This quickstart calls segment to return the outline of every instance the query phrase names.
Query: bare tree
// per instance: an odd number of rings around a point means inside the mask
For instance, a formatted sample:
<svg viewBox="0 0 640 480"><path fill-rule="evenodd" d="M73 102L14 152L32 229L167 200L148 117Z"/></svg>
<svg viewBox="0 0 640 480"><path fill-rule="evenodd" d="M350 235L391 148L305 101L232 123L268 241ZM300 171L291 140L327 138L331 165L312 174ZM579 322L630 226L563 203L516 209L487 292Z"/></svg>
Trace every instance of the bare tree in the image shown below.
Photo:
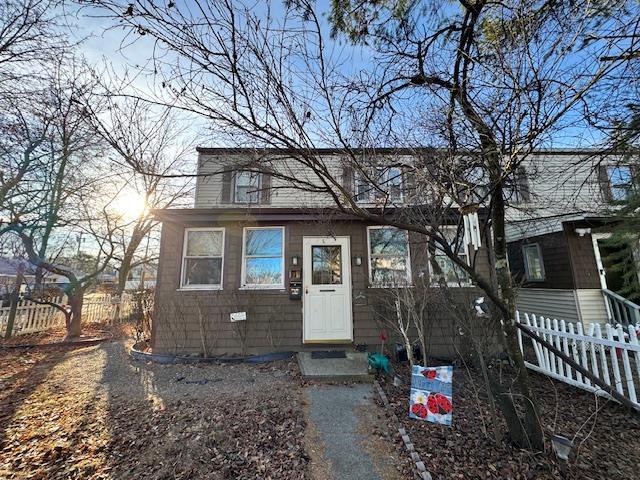
<svg viewBox="0 0 640 480"><path fill-rule="evenodd" d="M350 38L372 47L364 51L369 57L354 76L327 41L319 14L310 1L293 1L277 20L268 8L253 10L239 2L209 0L190 7L146 1L102 0L90 2L125 30L128 42L136 35L154 39L153 69L159 92L148 100L207 118L222 144L277 148L280 152L258 150L240 165L223 164L207 175L220 175L230 169L268 172L291 188L328 197L337 211L424 235L483 291L497 308L507 348L516 365L517 382L525 419L515 415L515 396L503 396L510 406L505 414L514 443L542 448L543 438L536 407L516 338L516 326L513 321L514 295L506 258L505 214L515 171L526 156L572 122L587 102L589 93L627 59L619 53L633 51L636 40L616 42L618 31L634 31L638 18L629 16L625 6L593 9L593 2L547 2L539 5L528 2L460 2L457 8L413 2L359 2L357 8L349 2L333 2L342 9L331 13L336 32L346 31ZM461 242L461 214L476 210L481 205L490 218L482 227L493 231L495 278L489 278L460 259L440 225L457 224L457 243ZM416 147L411 158L396 157L393 162L409 187L397 197L393 178L377 176L381 160L375 149L382 145ZM376 208L366 208L359 203L351 181L343 181L347 169L373 192ZM328 146L342 149L340 169L335 169L315 148ZM417 216L399 208L407 201L420 206ZM581 62L572 58L580 50Z"/></svg>
<svg viewBox="0 0 640 480"><path fill-rule="evenodd" d="M173 174L180 173L185 165L187 152L191 147L189 142L185 140L185 129L178 126L178 117L166 108L156 113L150 105L137 99L119 98L110 92L97 109L90 95L84 105L85 111L90 113L87 117L100 136L113 150L112 162L116 171L120 170L125 181L118 182L119 194L141 204L131 205L136 217L123 224L118 236L118 249L114 258L118 264L118 281L116 294L121 296L132 268L149 264L154 259L147 250L140 252L143 240L149 237L159 222L152 215L152 210L184 205L191 195L191 181L183 178L168 178Z"/></svg>

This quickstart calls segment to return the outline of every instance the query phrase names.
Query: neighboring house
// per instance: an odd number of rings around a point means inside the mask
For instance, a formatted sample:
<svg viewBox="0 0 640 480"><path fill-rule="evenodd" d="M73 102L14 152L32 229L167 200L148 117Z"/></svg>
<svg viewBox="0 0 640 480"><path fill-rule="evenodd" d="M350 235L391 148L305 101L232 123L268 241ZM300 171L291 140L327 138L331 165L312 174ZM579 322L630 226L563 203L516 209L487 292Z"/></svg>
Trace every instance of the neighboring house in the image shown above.
<svg viewBox="0 0 640 480"><path fill-rule="evenodd" d="M622 289L620 275L611 268L611 247L602 241L610 236L612 227L619 221L612 213L634 187L632 178L637 178L638 159L615 155L601 155L592 151L564 150L550 150L537 153L526 160L517 177L521 193L508 212L507 234L509 242L509 262L514 279L520 286L517 304L521 311L574 322L617 323L640 322L640 307L616 294ZM639 245L629 245L629 260L640 266Z"/></svg>
<svg viewBox="0 0 640 480"><path fill-rule="evenodd" d="M142 284L144 289L154 289L156 284L157 266L155 264L148 264L138 265L132 268L129 274L129 276L125 284L125 291L134 291L139 290Z"/></svg>
<svg viewBox="0 0 640 480"><path fill-rule="evenodd" d="M35 277L36 267L27 260L24 259L0 257L0 294L3 299L3 303L7 303L10 292L12 292L16 284L18 270L22 270L23 274L23 282L20 289L20 293L25 293L35 284ZM43 271L43 287L50 292L61 292L69 283L67 278L52 272Z"/></svg>
<svg viewBox="0 0 640 480"><path fill-rule="evenodd" d="M223 174L198 178L194 208L157 210L154 214L163 222L151 348L157 353L208 354L314 349L339 345L360 345L370 350L379 350L383 328L379 322L380 303L389 300L391 286L406 285L426 276L434 280L427 257L434 255L446 278L453 285L456 274L449 259L430 250L424 238L398 229L367 223L355 217L327 213L326 207L334 206L326 195L291 188L289 182L268 174L231 169ZM372 175L386 185L386 195L402 204L412 181L399 160L410 155L407 151L380 149L375 154L384 157ZM370 188L366 181L354 177L352 170L341 161L341 151L328 149L315 151L364 208L379 208L380 193ZM239 164L238 160L254 155L273 156L275 162L286 162L283 150L200 149L198 173L203 174ZM428 336L431 356L453 356L461 340L450 319L443 315ZM466 262L474 261L479 271L487 278L492 278L486 239L477 251L466 245L460 245L459 254ZM463 282L464 286L451 290L469 309L479 290ZM313 181L303 169L290 171L295 179Z"/></svg>

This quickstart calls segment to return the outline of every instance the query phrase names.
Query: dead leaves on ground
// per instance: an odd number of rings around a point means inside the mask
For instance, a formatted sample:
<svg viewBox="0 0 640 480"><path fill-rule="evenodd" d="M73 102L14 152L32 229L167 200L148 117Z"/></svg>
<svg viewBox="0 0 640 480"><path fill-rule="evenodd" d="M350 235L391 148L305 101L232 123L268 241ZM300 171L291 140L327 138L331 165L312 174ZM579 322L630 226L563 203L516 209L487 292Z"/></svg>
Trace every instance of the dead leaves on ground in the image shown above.
<svg viewBox="0 0 640 480"><path fill-rule="evenodd" d="M73 384L70 388L59 376L50 374L64 359L67 349L42 351L0 352L0 478L7 479L215 479L298 479L306 477L308 459L303 446L305 423L299 400L299 390L294 382L286 393L276 390L184 400L168 400L158 409L150 401L120 395L111 397L107 385L97 389L91 382ZM67 374L82 375L82 370Z"/></svg>
<svg viewBox="0 0 640 480"><path fill-rule="evenodd" d="M546 452L537 453L516 449L506 444L496 446L492 433L486 396L479 383L478 400L467 373L458 369L454 374L454 402L453 427L449 427L408 419L410 377L408 368L398 367L405 383L403 387L394 387L389 379L381 379L392 406L434 479L472 478L477 479L549 479L562 478L559 465L549 445ZM547 434L556 433L571 438L577 433L575 443L579 445L578 454L571 457L567 478L583 480L606 478L638 479L638 459L640 455L640 419L616 404L600 398L596 400L591 394L541 375L532 374L531 379ZM483 420L487 433L483 433Z"/></svg>

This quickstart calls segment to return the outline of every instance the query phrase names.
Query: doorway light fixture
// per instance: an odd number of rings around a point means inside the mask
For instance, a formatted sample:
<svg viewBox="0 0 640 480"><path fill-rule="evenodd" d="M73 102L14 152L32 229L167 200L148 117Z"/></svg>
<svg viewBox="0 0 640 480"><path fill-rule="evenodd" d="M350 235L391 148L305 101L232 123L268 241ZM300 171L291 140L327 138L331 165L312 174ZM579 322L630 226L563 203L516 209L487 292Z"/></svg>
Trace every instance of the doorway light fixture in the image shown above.
<svg viewBox="0 0 640 480"><path fill-rule="evenodd" d="M291 260L293 266L298 266L299 264L299 257L297 256L293 256Z"/></svg>

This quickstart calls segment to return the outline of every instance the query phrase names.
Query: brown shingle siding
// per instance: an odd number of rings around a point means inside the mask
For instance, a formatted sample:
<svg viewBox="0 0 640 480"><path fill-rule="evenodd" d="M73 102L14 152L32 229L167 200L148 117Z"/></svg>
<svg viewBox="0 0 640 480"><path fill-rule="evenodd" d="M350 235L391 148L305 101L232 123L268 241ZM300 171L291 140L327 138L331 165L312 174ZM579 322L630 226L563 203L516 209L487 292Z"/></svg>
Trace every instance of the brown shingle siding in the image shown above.
<svg viewBox="0 0 640 480"><path fill-rule="evenodd" d="M235 311L247 311L246 344L251 354L279 350L299 350L305 348L302 343L303 316L302 301L289 299L288 291L276 290L240 290L243 227L256 224L235 221L216 224L225 228L224 272L223 290L179 291L183 241L185 226L169 222L163 223L156 300L157 309L154 321L154 351L161 353L201 354L203 350L201 332L204 327L204 339L208 355L240 352L240 342L228 315ZM294 255L302 258L303 236L349 236L351 240L351 258L358 256L363 260L361 267L352 263L352 309L354 344L365 343L374 347L380 343L380 327L374 315L375 302L388 293L386 289L368 288L368 273L366 225L362 222L349 220L328 222L262 222L259 226L276 225L285 227L285 283L287 285L291 259ZM433 330L430 340L439 355L453 355L451 319L443 316L440 320L444 325ZM418 254L419 248L412 244L412 272L416 274L427 267L425 257ZM477 264L479 270L488 274L491 268L484 248L478 252ZM201 312L204 326L199 325Z"/></svg>

